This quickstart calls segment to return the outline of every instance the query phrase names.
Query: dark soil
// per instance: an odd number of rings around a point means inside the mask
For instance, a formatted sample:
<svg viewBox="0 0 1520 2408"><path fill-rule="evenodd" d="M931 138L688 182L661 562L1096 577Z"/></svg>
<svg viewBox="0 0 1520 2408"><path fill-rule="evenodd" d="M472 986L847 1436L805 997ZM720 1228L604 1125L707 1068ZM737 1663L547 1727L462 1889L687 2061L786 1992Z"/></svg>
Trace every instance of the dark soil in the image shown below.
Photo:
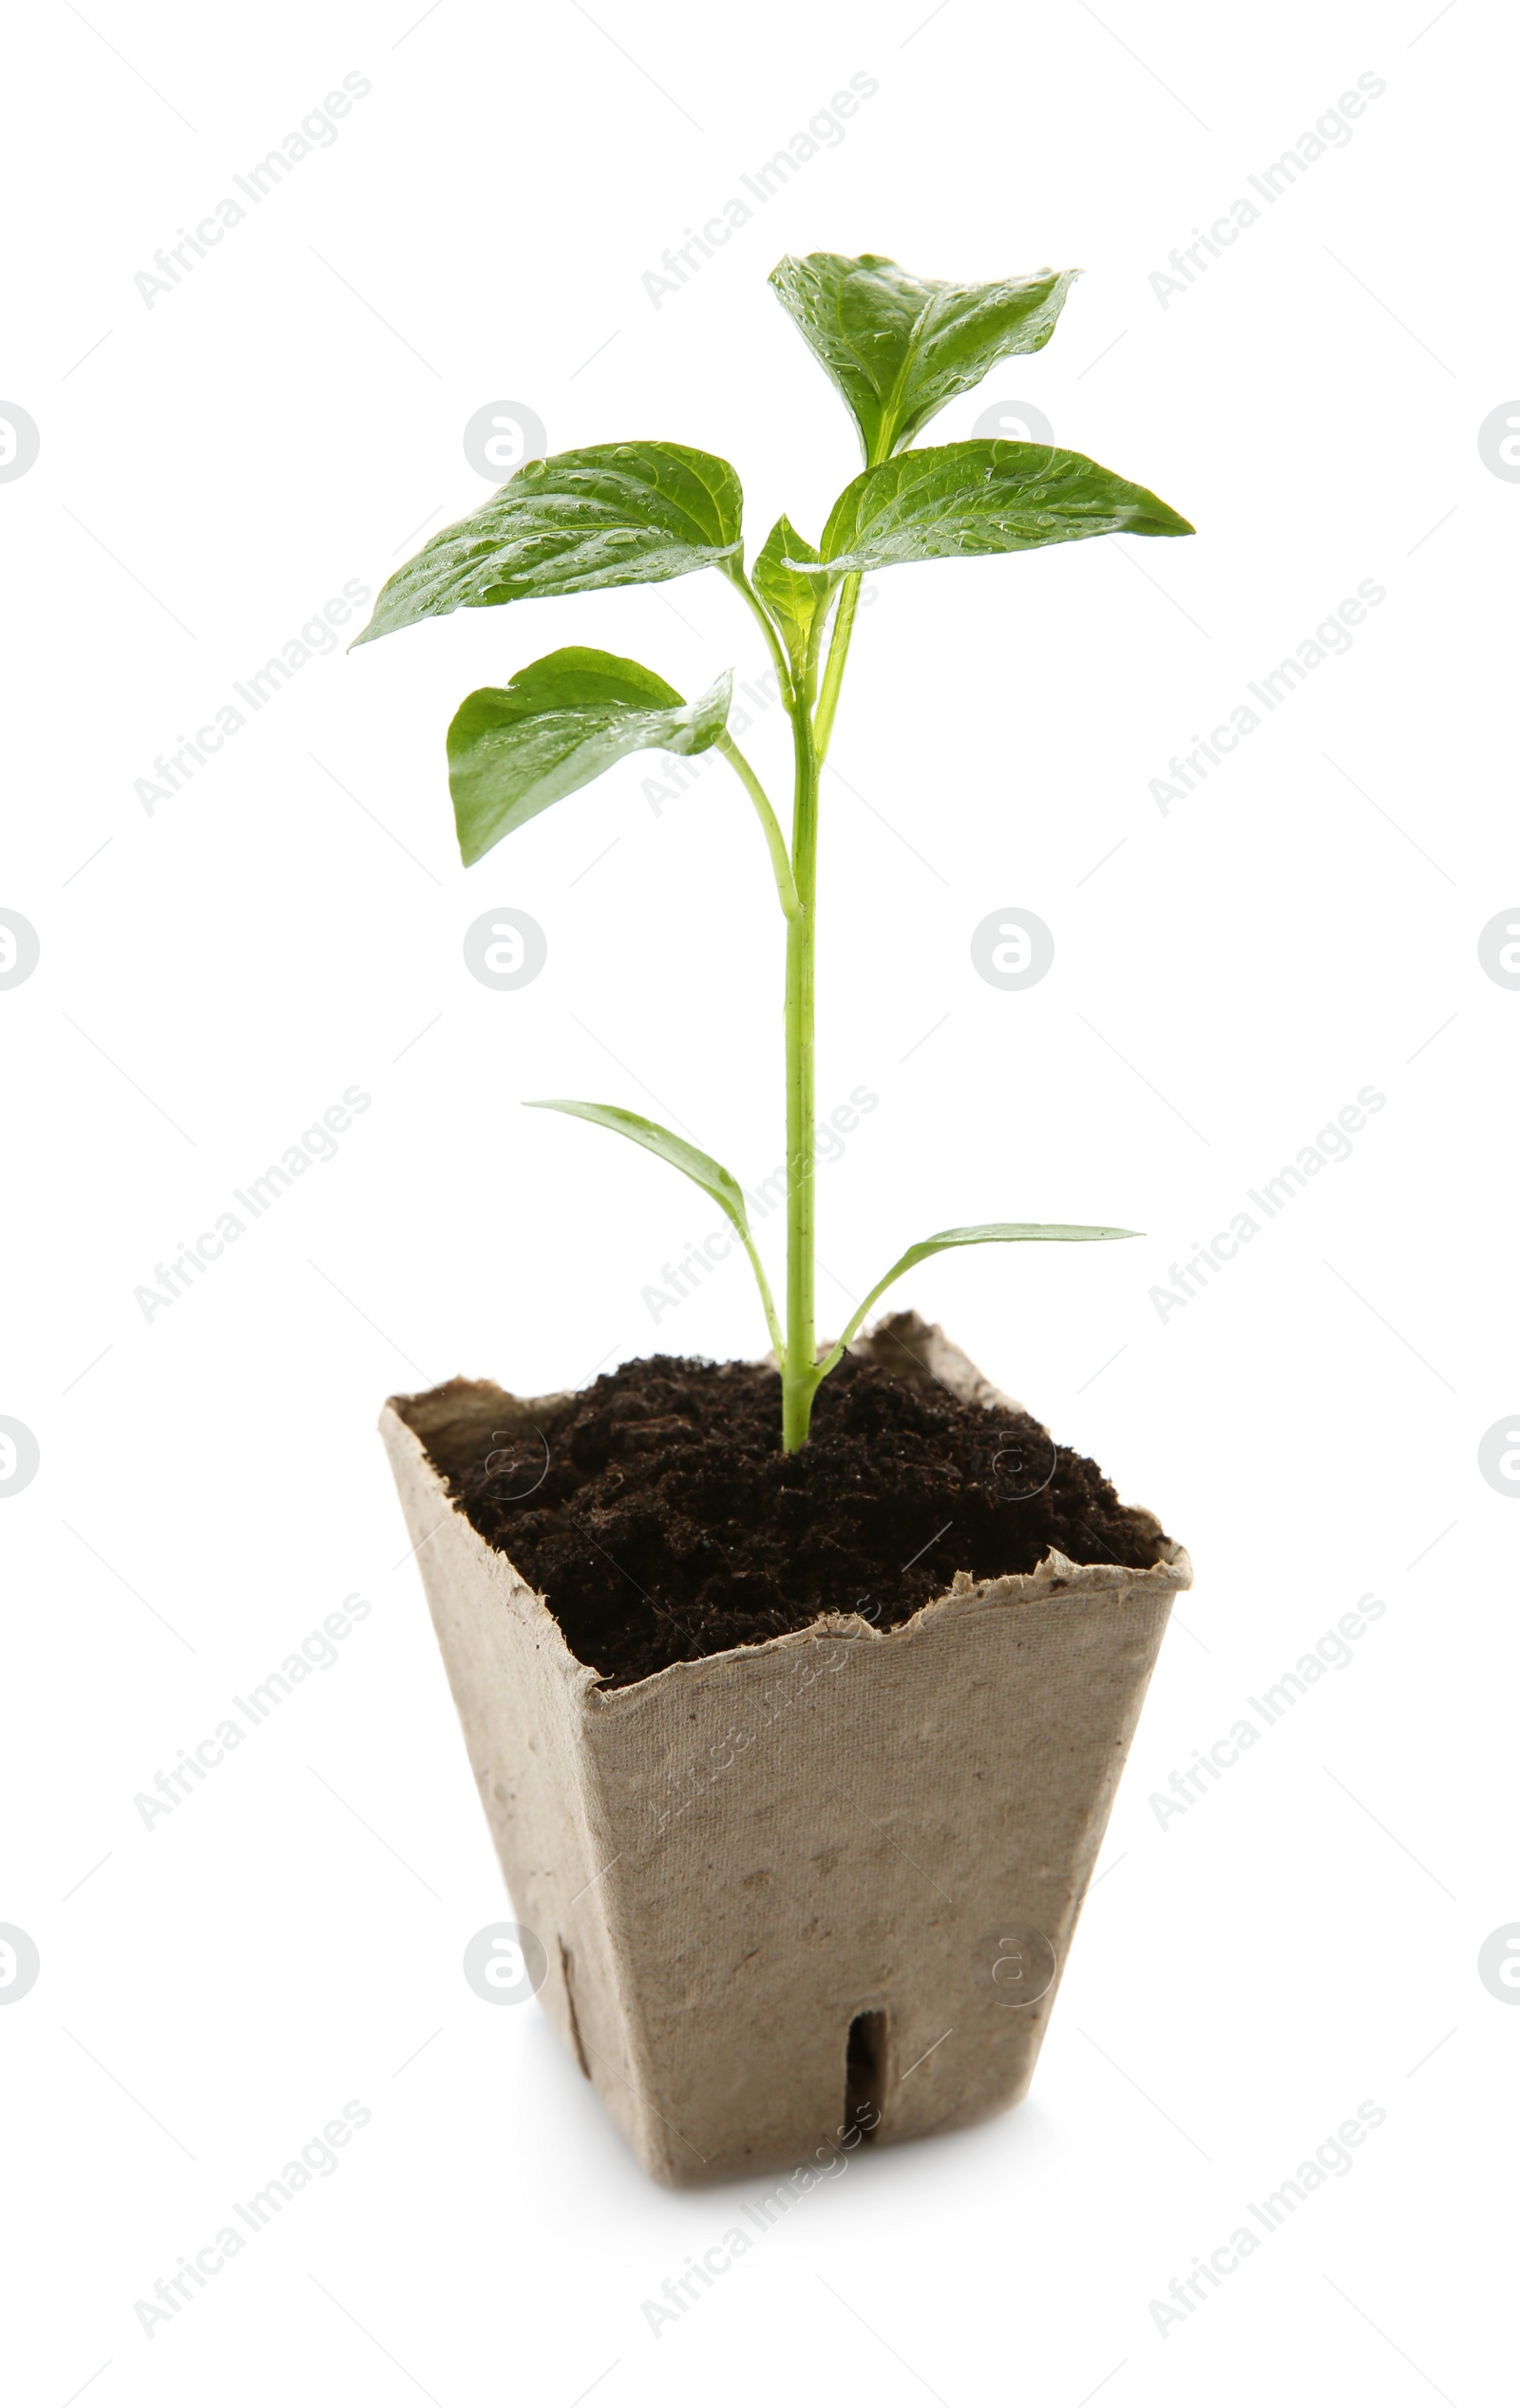
<svg viewBox="0 0 1520 2408"><path fill-rule="evenodd" d="M471 1524L547 1599L576 1657L619 1687L668 1666L803 1628L823 1613L858 1611L881 1629L904 1621L964 1571L978 1579L1034 1571L1053 1546L1075 1562L1149 1568L1165 1542L1152 1516L1123 1506L1096 1465L1055 1443L1029 1415L960 1403L946 1389L911 1386L866 1361L847 1356L817 1393L808 1446L789 1455L781 1451L780 1377L768 1367L661 1356L632 1362L595 1381L543 1430L494 1431L489 1450L441 1413L413 1418Z"/></svg>

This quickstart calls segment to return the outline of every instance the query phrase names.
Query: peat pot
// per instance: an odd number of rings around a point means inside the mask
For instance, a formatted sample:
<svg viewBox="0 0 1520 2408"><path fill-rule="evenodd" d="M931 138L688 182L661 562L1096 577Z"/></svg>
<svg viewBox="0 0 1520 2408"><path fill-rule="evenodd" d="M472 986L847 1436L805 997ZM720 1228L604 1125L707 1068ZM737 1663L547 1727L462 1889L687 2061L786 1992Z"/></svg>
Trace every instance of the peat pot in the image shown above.
<svg viewBox="0 0 1520 2408"><path fill-rule="evenodd" d="M1171 1604L1192 1578L1187 1552L1168 1542L1150 1570L1074 1563L1053 1550L1034 1573L955 1583L904 1624L882 1632L846 1608L802 1630L607 1688L572 1652L548 1604L466 1521L435 1463L482 1458L509 1431L553 1432L567 1395L517 1399L488 1382L457 1379L423 1394L391 1398L381 1423L476 1780L519 1921L541 1940L548 1962L539 2001L649 2173L677 2186L834 2160L841 2144L898 2142L964 2126L1020 2100L1029 2084ZM937 1379L964 1401L1017 1411L938 1330L900 1313L857 1343L895 1375Z"/></svg>

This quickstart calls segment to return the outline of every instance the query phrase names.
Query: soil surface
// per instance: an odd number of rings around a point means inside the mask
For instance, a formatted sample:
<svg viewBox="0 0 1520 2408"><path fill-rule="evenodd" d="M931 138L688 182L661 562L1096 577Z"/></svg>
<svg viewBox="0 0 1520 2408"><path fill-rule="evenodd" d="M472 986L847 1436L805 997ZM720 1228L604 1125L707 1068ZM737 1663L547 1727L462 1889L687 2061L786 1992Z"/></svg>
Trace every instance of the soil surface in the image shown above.
<svg viewBox="0 0 1520 2408"><path fill-rule="evenodd" d="M1151 1515L1123 1506L1095 1464L1058 1445L1029 1415L960 1403L946 1389L911 1387L869 1362L847 1356L817 1393L808 1445L788 1456L781 1450L780 1376L769 1367L659 1356L631 1362L598 1379L542 1435L497 1432L493 1451L468 1464L434 1457L473 1526L548 1601L576 1657L618 1687L672 1665L804 1628L823 1612L858 1612L883 1629L904 1621L964 1571L978 1579L1034 1571L1053 1546L1078 1564L1150 1567L1165 1543Z"/></svg>

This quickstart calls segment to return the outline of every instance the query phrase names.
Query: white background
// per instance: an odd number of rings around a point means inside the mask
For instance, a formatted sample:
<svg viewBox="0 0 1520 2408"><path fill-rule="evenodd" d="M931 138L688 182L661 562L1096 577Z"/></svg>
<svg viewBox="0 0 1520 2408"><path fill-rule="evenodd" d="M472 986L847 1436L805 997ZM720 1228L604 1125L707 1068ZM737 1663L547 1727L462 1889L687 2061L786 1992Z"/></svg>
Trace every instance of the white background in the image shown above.
<svg viewBox="0 0 1520 2408"><path fill-rule="evenodd" d="M9 1171L4 1411L36 1432L41 1472L5 1501L5 1848L0 1916L36 1941L42 1977L4 2013L8 2396L28 2403L250 2401L763 2400L783 2387L1067 2404L1497 2397L1508 2158L1497 2136L1520 2021L1477 1978L1481 1942L1513 1918L1513 1503L1479 1475L1479 1439L1515 1406L1511 1129L1518 995L1483 974L1477 933L1517 899L1507 560L1520 491L1479 458L1478 426L1520 388L1510 297L1514 28L1496 6L1168 7L782 6L759 14L636 4L206 9L94 3L40 9L12 34L4 132L9 294L1 391L41 427L37 465L4 486L7 841L1 901L39 930L41 966L1 997ZM502 2013L466 1987L462 1949L504 1902L373 1425L383 1396L466 1371L541 1392L657 1346L721 1357L762 1349L738 1261L656 1327L639 1293L713 1218L664 1167L518 1099L585 1094L679 1118L748 1181L780 1158L780 926L749 806L716 768L656 814L634 760L464 874L454 854L441 739L462 695L571 640L642 656L685 690L764 665L754 626L718 578L462 616L311 664L175 796L145 812L133 786L352 578L374 589L428 531L485 499L461 430L493 398L530 405L551 445L671 436L736 463L755 545L783 506L812 536L857 462L851 425L764 282L778 256L878 249L942 277L1085 266L1052 345L943 412L934 441L1010 399L1185 512L1198 537L888 572L860 625L823 803L820 1100L882 1099L820 1186L826 1319L927 1230L987 1217L1109 1220L1148 1233L1131 1245L935 1261L902 1293L1189 1545L1198 1579L1165 1648L1031 2099L985 2129L852 2164L656 2340L639 2304L734 2222L740 2193L665 2195L645 2182L535 2007ZM354 1590L373 1605L324 1671L151 1831L132 1800ZM352 2098L371 2121L272 2228L147 2340L133 2306ZM337 1149L151 1323L133 1293L352 1084L373 1098ZM1387 599L1196 792L1162 815L1148 787L1365 578ZM833 143L657 310L640 280L859 71L881 86ZM291 178L150 309L133 281L351 70L373 88ZM1366 1086L1386 1108L1205 1291L1163 1319L1150 1292ZM1387 2119L1280 2233L1164 2335L1150 2308L1366 2099ZM1369 1591L1387 1612L1214 1789L1164 1827L1150 1800ZM1367 71L1387 90L1223 256L1164 308L1149 279ZM464 968L466 925L508 905L542 921L548 967L520 994L488 993ZM977 977L969 932L1008 905L1050 922L1055 967L1022 995ZM781 781L781 729L758 728L750 750Z"/></svg>

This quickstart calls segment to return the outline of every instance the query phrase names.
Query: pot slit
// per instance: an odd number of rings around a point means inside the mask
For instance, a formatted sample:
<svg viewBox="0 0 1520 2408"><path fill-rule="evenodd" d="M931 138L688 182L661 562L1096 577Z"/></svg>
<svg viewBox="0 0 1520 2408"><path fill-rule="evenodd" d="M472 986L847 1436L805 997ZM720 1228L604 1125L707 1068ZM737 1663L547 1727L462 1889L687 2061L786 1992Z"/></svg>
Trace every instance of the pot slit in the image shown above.
<svg viewBox="0 0 1520 2408"><path fill-rule="evenodd" d="M850 2022L846 2046L845 2127L858 2130L863 2143L874 2142L884 2112L885 2073L888 2025L887 2011L881 2009L859 2012Z"/></svg>
<svg viewBox="0 0 1520 2408"><path fill-rule="evenodd" d="M573 1956L560 1936L558 1942L561 1976L567 2003L569 2030L575 2055L580 2073L589 2082L592 2077L581 2036L574 1991Z"/></svg>

